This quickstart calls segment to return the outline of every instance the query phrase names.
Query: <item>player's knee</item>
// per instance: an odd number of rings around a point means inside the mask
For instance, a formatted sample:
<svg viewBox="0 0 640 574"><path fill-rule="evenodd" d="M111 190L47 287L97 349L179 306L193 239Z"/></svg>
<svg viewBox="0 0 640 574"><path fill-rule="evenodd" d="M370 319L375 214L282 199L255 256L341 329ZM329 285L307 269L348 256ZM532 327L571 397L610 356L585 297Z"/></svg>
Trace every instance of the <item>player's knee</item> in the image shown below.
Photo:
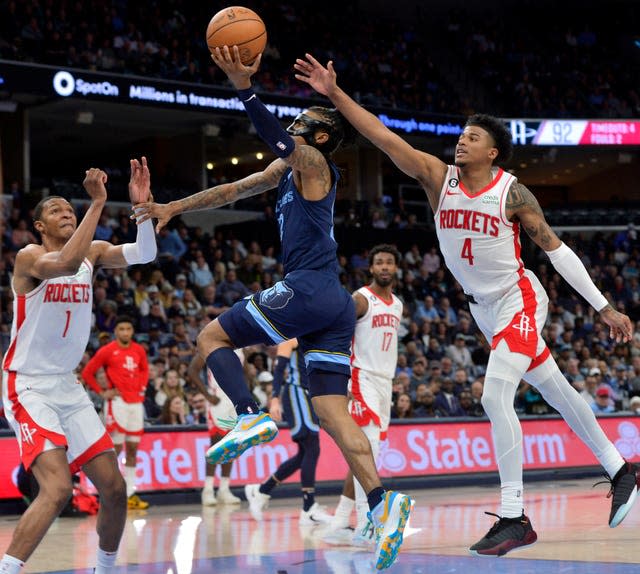
<svg viewBox="0 0 640 574"><path fill-rule="evenodd" d="M198 353L205 359L207 358L209 354L221 347L234 347L217 320L208 324L198 335L196 341Z"/></svg>
<svg viewBox="0 0 640 574"><path fill-rule="evenodd" d="M104 481L99 490L100 499L106 504L111 504L117 507L126 504L126 482L120 473L118 473L113 475L109 480Z"/></svg>
<svg viewBox="0 0 640 574"><path fill-rule="evenodd" d="M318 458L320 453L320 447L319 436L316 434L312 434L307 437L304 442L304 450L307 455L313 458Z"/></svg>
<svg viewBox="0 0 640 574"><path fill-rule="evenodd" d="M48 484L43 488L41 486L38 496L43 496L53 504L59 513L63 509L70 499L73 493L73 489L71 483L65 483L54 481L52 483Z"/></svg>

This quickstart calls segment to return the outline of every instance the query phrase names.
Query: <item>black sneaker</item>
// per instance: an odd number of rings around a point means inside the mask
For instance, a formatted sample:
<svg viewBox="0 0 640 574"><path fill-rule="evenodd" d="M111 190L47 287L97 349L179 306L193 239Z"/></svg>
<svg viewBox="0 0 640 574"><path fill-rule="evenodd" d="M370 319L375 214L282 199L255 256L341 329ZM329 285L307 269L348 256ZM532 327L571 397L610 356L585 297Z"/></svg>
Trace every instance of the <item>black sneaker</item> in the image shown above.
<svg viewBox="0 0 640 574"><path fill-rule="evenodd" d="M612 479L605 473L606 480L597 483L593 486L604 483L610 483L611 487L607 497L612 497L612 505L609 520L609 526L613 528L619 525L631 509L637 497L638 491L640 487L640 477L638 474L638 466L625 461L625 463Z"/></svg>
<svg viewBox="0 0 640 574"><path fill-rule="evenodd" d="M523 514L517 518L503 518L496 514L489 512L485 512L486 515L496 516L498 519L484 537L469 549L470 553L477 556L495 556L499 557L516 548L528 546L534 544L537 539L537 534L533 529L530 520Z"/></svg>

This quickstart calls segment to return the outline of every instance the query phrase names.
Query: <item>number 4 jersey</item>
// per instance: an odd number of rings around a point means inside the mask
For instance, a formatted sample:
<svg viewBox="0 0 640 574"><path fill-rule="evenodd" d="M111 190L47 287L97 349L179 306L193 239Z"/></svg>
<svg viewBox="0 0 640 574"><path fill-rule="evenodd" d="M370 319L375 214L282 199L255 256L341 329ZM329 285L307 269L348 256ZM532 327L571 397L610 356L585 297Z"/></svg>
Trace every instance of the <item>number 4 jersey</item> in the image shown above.
<svg viewBox="0 0 640 574"><path fill-rule="evenodd" d="M402 316L403 304L399 298L392 294L391 300L385 300L376 295L372 290L365 286L356 291L367 299L368 305L366 313L356 321L355 331L352 343L351 367L390 379L394 378L398 352L398 329Z"/></svg>
<svg viewBox="0 0 640 574"><path fill-rule="evenodd" d="M440 196L438 209L435 215L435 224L441 250L448 268L466 292L482 303L491 303L498 299L517 283L525 271L521 256L521 246L519 236L519 224L507 221L505 207L508 190L516 178L500 169L494 169L491 183L475 195L470 195L460 180L458 170L455 166L449 166L446 178Z"/></svg>
<svg viewBox="0 0 640 574"><path fill-rule="evenodd" d="M90 333L92 314L92 280L93 266L86 258L75 275L58 277L42 281L40 285L25 295L19 295L14 292L14 314L11 335L11 342L3 362L3 370L32 375L71 373L78 365L87 345Z"/></svg>

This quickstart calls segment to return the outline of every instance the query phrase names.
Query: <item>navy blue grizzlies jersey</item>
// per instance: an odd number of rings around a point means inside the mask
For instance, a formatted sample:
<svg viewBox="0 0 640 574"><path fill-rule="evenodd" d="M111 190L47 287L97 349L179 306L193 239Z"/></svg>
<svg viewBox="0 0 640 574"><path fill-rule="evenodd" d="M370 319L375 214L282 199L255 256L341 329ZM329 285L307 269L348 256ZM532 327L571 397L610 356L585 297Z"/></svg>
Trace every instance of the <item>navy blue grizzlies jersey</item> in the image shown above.
<svg viewBox="0 0 640 574"><path fill-rule="evenodd" d="M323 199L316 201L305 200L296 188L291 167L286 171L279 184L276 208L276 212L282 249L282 258L285 274L298 270L317 270L338 272L337 255L337 244L334 238L334 205L339 174L334 162L327 161L332 173L333 183L329 192Z"/></svg>
<svg viewBox="0 0 640 574"><path fill-rule="evenodd" d="M332 185L327 195L319 201L307 201L297 190L290 167L279 182L276 211L281 240L282 258L285 276L273 286L239 302L219 317L220 324L236 347L243 347L259 343L274 345L293 338L298 338L299 346L296 354L303 357L310 383L292 381L288 388L302 401L302 390L308 387L310 396L322 394L346 394L346 382L350 373L350 349L355 323L355 306L350 295L340 282L338 273L337 244L334 238L334 206L339 175L336 165L328 161L332 176ZM344 390L326 389L312 377L316 370L335 372L346 375ZM302 378L303 368L292 372ZM306 408L300 411L308 414Z"/></svg>

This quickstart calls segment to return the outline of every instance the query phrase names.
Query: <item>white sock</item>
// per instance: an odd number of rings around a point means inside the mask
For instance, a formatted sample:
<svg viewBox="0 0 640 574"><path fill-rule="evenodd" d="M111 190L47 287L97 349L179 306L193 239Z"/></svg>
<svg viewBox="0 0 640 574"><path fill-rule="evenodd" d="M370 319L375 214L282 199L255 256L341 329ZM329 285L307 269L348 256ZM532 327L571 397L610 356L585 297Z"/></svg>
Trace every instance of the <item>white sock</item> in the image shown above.
<svg viewBox="0 0 640 574"><path fill-rule="evenodd" d="M224 490L229 491L230 489L230 478L228 477L221 476L220 479L219 490Z"/></svg>
<svg viewBox="0 0 640 574"><path fill-rule="evenodd" d="M97 563L93 574L111 574L111 573L115 566L117 555L117 551L112 552L108 552L98 548L97 555Z"/></svg>
<svg viewBox="0 0 640 574"><path fill-rule="evenodd" d="M501 484L501 516L505 518L517 518L521 516L523 512L523 482L506 482Z"/></svg>
<svg viewBox="0 0 640 574"><path fill-rule="evenodd" d="M206 490L210 490L212 491L214 487L214 477L212 476L207 476L205 477L204 488Z"/></svg>
<svg viewBox="0 0 640 574"><path fill-rule="evenodd" d="M348 520L355 506L355 501L343 495L340 495L340 499L333 516L345 517Z"/></svg>
<svg viewBox="0 0 640 574"><path fill-rule="evenodd" d="M0 562L0 573L5 574L18 574L24 565L24 562L12 556L5 554Z"/></svg>
<svg viewBox="0 0 640 574"><path fill-rule="evenodd" d="M135 474L136 470L135 466L131 467L132 466L125 466L125 479L127 494L127 498L133 495L135 491Z"/></svg>

